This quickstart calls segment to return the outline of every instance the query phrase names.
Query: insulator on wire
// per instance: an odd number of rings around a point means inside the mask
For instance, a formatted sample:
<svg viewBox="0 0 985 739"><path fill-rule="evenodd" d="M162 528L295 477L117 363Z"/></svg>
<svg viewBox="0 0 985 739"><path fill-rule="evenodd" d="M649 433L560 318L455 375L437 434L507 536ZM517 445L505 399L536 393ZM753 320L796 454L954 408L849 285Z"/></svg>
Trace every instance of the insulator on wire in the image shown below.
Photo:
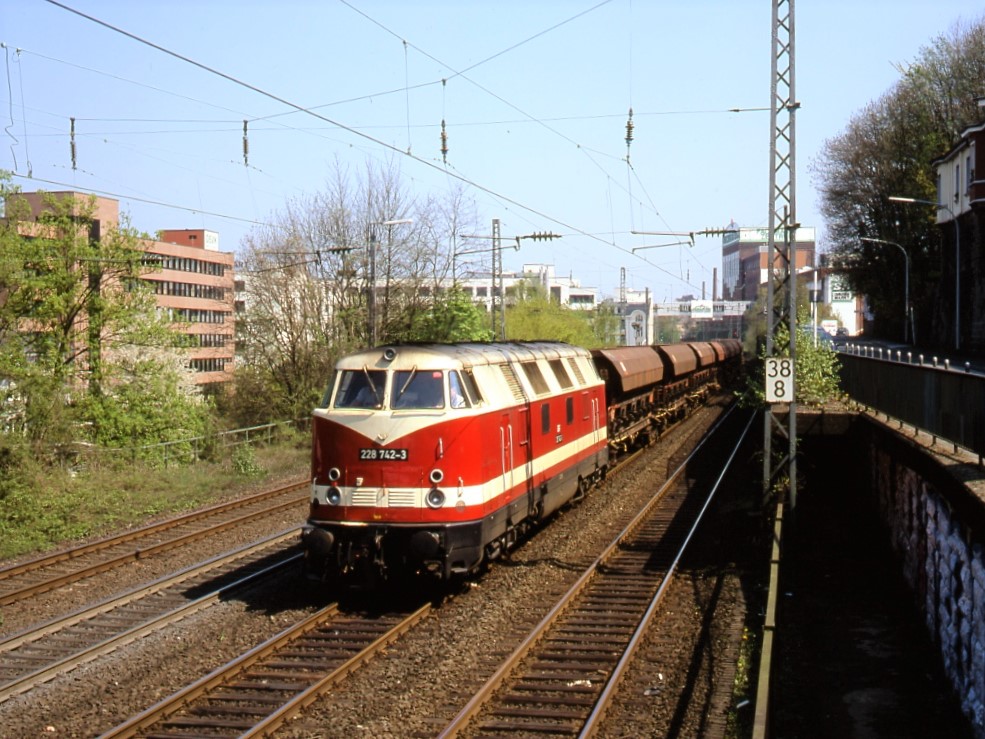
<svg viewBox="0 0 985 739"><path fill-rule="evenodd" d="M244 166L249 166L248 163L249 148L248 139L248 121L244 119L243 124L243 150Z"/></svg>
<svg viewBox="0 0 985 739"><path fill-rule="evenodd" d="M72 167L73 171L77 169L77 167L75 133L75 117L70 117L70 151Z"/></svg>
<svg viewBox="0 0 985 739"><path fill-rule="evenodd" d="M628 156L629 149L633 140L633 133L634 127L633 120L633 111L630 106L628 113L628 119L626 125L626 135L625 140L627 147L627 158Z"/></svg>
<svg viewBox="0 0 985 739"><path fill-rule="evenodd" d="M440 136L441 140L441 150L443 161L447 165L447 155L449 150L447 144L447 137L445 120L442 118L441 127L441 132Z"/></svg>

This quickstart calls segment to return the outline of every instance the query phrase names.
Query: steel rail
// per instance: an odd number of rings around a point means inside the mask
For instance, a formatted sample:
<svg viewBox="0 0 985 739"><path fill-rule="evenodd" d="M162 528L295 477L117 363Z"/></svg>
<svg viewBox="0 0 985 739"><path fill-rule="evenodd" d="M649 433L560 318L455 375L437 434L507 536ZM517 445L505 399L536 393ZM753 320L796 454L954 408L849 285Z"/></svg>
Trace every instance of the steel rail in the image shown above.
<svg viewBox="0 0 985 739"><path fill-rule="evenodd" d="M408 631L430 612L430 605L424 605L364 650L354 656L284 705L252 729L243 733L241 739L259 736L270 736L289 719L311 704L331 687L342 680L360 666L367 662L384 648Z"/></svg>
<svg viewBox="0 0 985 739"><path fill-rule="evenodd" d="M653 509L659 504L687 467L736 408L734 404L719 418L680 465L672 473L641 510L623 529L551 609L540 622L443 730L438 735L439 739L447 739L458 735L476 715L527 655L531 652L547 631L613 557L618 554L621 544L636 532L649 518Z"/></svg>
<svg viewBox="0 0 985 739"><path fill-rule="evenodd" d="M213 690L222 687L232 690L231 681L244 675L253 667L262 668L264 661L276 655L300 638L339 619L339 604L332 604L312 615L169 697L161 701L135 717L103 734L100 739L111 739L136 736L153 725L192 705L195 700L207 698ZM404 618L373 641L320 677L313 677L312 684L300 691L250 728L237 732L238 737L267 734L318 696L369 659L416 624L430 612L430 604L425 604Z"/></svg>
<svg viewBox="0 0 985 739"><path fill-rule="evenodd" d="M705 514L748 434L756 415L752 414L739 439L724 465L684 541L640 622L634 632L626 649L609 676L593 710L586 721L579 735L579 739L587 739L595 735L600 727L604 715L614 696L619 683L629 666L641 641L645 635L668 586L672 580L681 559L691 539L697 530Z"/></svg>
<svg viewBox="0 0 985 739"><path fill-rule="evenodd" d="M298 505L301 499L295 498L272 506L238 516L211 527L202 528L174 538L132 550L84 568L22 587L0 595L0 606L14 603L29 597L106 571L141 558L187 544L258 518ZM119 537L105 540L9 568L5 579L9 579L15 574L22 574L65 561L77 559L84 555L121 545L133 540L137 532L129 532ZM249 504L242 500L236 503L221 504L221 511L214 508L150 526L140 530L145 532L139 536L146 537L186 524L202 520L210 516ZM304 485L295 484L248 499L256 503L270 497L287 494ZM65 552L79 552L69 556Z"/></svg>
<svg viewBox="0 0 985 739"><path fill-rule="evenodd" d="M148 618L135 626L52 662L40 668L0 685L0 700L26 692L37 685L120 648L208 607L230 593L278 571L302 558L303 554L295 552L276 562L226 584L170 610ZM39 641L45 637L130 604L187 580L275 546L297 535L297 528L194 566L172 576L165 577L143 588L138 588L87 609L83 609L63 618L46 623L38 630L23 632L0 643L0 655L11 652L18 647Z"/></svg>
<svg viewBox="0 0 985 739"><path fill-rule="evenodd" d="M209 507L187 513L159 522L146 525L117 535L113 535L87 544L62 549L28 561L0 567L0 581L37 569L75 558L157 533L219 513L283 494L307 485L307 479L242 498L219 503Z"/></svg>

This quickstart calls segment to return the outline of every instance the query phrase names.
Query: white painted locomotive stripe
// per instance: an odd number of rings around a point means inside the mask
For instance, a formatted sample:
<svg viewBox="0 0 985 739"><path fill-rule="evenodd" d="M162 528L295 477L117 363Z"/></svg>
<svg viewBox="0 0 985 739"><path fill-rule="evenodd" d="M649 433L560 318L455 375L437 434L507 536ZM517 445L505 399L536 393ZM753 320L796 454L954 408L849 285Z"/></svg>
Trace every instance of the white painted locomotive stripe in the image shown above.
<svg viewBox="0 0 985 739"><path fill-rule="evenodd" d="M607 439L605 430L601 429L598 433L588 433L530 461L529 475L526 463L517 464L513 468L478 485L459 486L452 480L437 486L448 495L444 508L452 506L459 502L468 507L480 506L500 496L509 489L522 489L530 479L543 475L547 470L557 467L571 466L592 453L595 447L600 452L604 449ZM432 486L414 488L401 487L387 488L373 488L350 486L339 486L342 506L393 508L427 508L424 498ZM326 505L329 485L312 484L312 497L321 505Z"/></svg>

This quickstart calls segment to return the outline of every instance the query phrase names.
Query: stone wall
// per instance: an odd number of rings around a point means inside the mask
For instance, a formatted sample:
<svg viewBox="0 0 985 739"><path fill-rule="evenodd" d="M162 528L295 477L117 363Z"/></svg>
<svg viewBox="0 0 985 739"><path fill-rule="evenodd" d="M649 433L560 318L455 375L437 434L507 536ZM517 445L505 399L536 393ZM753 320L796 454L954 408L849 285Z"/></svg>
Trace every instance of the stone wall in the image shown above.
<svg viewBox="0 0 985 739"><path fill-rule="evenodd" d="M942 662L977 737L985 739L985 534L981 525L983 501L950 474L945 465L915 444L907 443L883 427L868 422L858 448L867 450L872 485L882 517L890 532L893 547L899 555L904 575L912 588L931 635L940 650Z"/></svg>

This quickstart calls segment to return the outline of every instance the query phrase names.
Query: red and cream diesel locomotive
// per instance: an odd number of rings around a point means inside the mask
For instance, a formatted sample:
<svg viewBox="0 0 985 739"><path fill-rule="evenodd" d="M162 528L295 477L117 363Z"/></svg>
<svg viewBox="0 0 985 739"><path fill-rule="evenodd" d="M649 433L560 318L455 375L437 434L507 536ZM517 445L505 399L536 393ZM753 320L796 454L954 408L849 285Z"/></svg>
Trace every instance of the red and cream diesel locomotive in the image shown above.
<svg viewBox="0 0 985 739"><path fill-rule="evenodd" d="M699 402L724 367L741 352L737 341L609 349L592 352L560 342L527 342L389 345L340 358L322 404L312 415L312 489L309 517L302 533L307 574L313 578L370 586L378 581L427 572L441 579L467 574L511 548L525 531L605 478L611 456L645 440L670 417Z"/></svg>

